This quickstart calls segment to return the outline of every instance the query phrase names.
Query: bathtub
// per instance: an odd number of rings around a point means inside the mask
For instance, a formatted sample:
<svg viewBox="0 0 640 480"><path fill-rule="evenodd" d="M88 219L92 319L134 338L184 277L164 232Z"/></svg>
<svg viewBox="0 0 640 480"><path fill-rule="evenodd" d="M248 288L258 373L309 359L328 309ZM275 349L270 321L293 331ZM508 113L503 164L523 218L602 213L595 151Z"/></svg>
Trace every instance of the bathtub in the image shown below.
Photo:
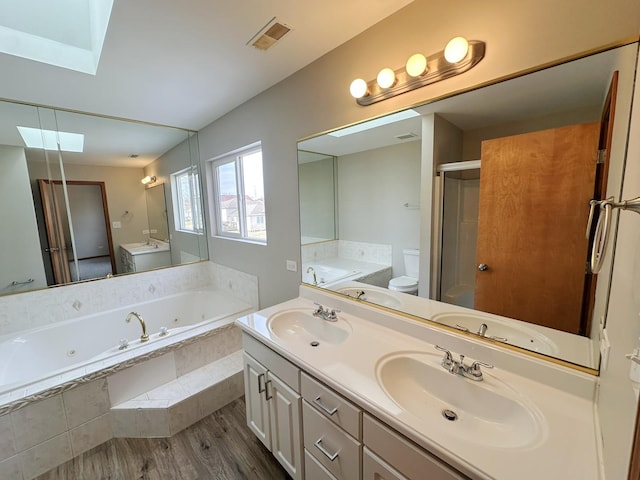
<svg viewBox="0 0 640 480"><path fill-rule="evenodd" d="M135 304L0 337L0 409L8 403L48 390L60 390L66 382L95 378L102 371L130 366L142 359L152 358L209 334L217 329L233 324L234 318L254 310L250 305L231 296L226 292L214 290L202 290L185 292ZM147 342L140 342L142 330L138 321L134 316L129 324L125 322L128 312L138 312L145 320L149 337ZM128 347L120 349L122 340L128 341Z"/></svg>

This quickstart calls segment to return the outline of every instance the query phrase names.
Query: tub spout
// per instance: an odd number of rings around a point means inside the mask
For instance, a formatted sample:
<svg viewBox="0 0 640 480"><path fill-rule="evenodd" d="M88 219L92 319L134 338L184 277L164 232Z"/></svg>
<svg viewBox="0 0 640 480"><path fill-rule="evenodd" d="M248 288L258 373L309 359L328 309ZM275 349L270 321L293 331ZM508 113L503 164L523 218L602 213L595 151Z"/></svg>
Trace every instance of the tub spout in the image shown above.
<svg viewBox="0 0 640 480"><path fill-rule="evenodd" d="M141 315L136 312L132 311L127 316L125 322L129 323L131 319L131 317L136 317L140 324L142 329L142 334L140 338L140 342L145 342L149 340L149 337L146 330L146 325L144 320Z"/></svg>

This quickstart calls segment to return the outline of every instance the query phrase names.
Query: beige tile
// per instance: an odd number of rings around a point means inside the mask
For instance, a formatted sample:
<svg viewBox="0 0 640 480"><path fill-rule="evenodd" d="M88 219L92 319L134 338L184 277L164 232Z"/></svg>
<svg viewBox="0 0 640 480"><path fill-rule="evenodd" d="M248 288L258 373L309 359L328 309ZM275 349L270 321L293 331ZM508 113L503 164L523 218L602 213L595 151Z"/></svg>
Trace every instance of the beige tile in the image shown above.
<svg viewBox="0 0 640 480"><path fill-rule="evenodd" d="M96 418L73 429L69 432L73 456L77 456L111 439L113 435L112 432L110 412Z"/></svg>
<svg viewBox="0 0 640 480"><path fill-rule="evenodd" d="M110 417L113 436L117 438L137 438L139 435L136 423L136 410L123 409L119 410L113 410L111 412Z"/></svg>
<svg viewBox="0 0 640 480"><path fill-rule="evenodd" d="M12 424L14 432L15 446L18 451L22 451L37 445L62 433L67 430L67 426L61 394L57 396L35 403L29 405L10 414Z"/></svg>
<svg viewBox="0 0 640 480"><path fill-rule="evenodd" d="M12 456L17 453L15 448L13 431L9 415L0 416L0 461L4 460ZM0 478L4 478L1 475Z"/></svg>
<svg viewBox="0 0 640 480"><path fill-rule="evenodd" d="M68 434L64 433L21 453L20 457L25 480L29 480L69 460L73 457Z"/></svg>
<svg viewBox="0 0 640 480"><path fill-rule="evenodd" d="M169 400L170 404L179 402L189 394L180 383L176 380L155 388L147 393L147 398L150 400Z"/></svg>
<svg viewBox="0 0 640 480"><path fill-rule="evenodd" d="M23 480L22 468L19 455L15 455L4 460L0 462L0 479L5 480Z"/></svg>
<svg viewBox="0 0 640 480"><path fill-rule="evenodd" d="M168 409L164 408L159 409L140 409L136 410L136 424L139 436L143 438L164 437L170 437L170 432L168 416Z"/></svg>
<svg viewBox="0 0 640 480"><path fill-rule="evenodd" d="M197 397L194 396L183 401L173 406L169 410L169 418L170 434L174 435L189 426L201 419L199 406Z"/></svg>
<svg viewBox="0 0 640 480"><path fill-rule="evenodd" d="M78 387L68 391L63 394L63 400L69 428L73 428L85 423L104 414L109 411L110 406L107 382L106 379L100 379Z"/></svg>
<svg viewBox="0 0 640 480"><path fill-rule="evenodd" d="M108 377L108 383L109 395L113 406L136 397L152 389L175 379L175 364L173 351L160 357L149 360L142 363L126 369Z"/></svg>
<svg viewBox="0 0 640 480"><path fill-rule="evenodd" d="M239 372L226 380L211 387L202 392L198 397L198 402L200 414L202 418L218 410L232 401L244 395L244 382L242 372Z"/></svg>

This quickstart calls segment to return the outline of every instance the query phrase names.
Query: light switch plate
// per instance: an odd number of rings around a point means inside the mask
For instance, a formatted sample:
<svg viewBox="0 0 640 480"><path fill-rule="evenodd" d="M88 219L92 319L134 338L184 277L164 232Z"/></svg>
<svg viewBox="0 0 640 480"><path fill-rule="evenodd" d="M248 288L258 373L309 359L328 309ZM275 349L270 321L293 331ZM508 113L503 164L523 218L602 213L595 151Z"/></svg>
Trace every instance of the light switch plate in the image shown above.
<svg viewBox="0 0 640 480"><path fill-rule="evenodd" d="M292 260L286 260L286 269L289 271L296 272L297 270L297 262Z"/></svg>
<svg viewBox="0 0 640 480"><path fill-rule="evenodd" d="M112 224L112 228L117 229L121 228L121 222L119 221L113 221Z"/></svg>

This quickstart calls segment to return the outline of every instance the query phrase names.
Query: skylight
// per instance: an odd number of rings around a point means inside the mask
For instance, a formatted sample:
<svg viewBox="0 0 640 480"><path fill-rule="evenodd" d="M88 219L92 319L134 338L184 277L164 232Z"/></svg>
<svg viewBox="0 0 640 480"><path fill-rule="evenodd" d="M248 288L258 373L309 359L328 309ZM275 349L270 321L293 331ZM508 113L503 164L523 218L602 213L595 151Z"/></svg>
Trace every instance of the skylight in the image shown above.
<svg viewBox="0 0 640 480"><path fill-rule="evenodd" d="M409 109L403 111L358 124L329 133L328 135L336 137L341 137L357 133L381 126L417 116L421 115L413 110Z"/></svg>
<svg viewBox="0 0 640 480"><path fill-rule="evenodd" d="M18 130L22 137L26 147L57 151L58 149L58 140L61 151L72 152L83 152L84 144L84 135L80 134L58 131L44 130L28 127L17 126Z"/></svg>
<svg viewBox="0 0 640 480"><path fill-rule="evenodd" d="M96 74L114 0L58 0L54 2L50 0L21 0L9 2L0 2L0 52L85 73Z"/></svg>

